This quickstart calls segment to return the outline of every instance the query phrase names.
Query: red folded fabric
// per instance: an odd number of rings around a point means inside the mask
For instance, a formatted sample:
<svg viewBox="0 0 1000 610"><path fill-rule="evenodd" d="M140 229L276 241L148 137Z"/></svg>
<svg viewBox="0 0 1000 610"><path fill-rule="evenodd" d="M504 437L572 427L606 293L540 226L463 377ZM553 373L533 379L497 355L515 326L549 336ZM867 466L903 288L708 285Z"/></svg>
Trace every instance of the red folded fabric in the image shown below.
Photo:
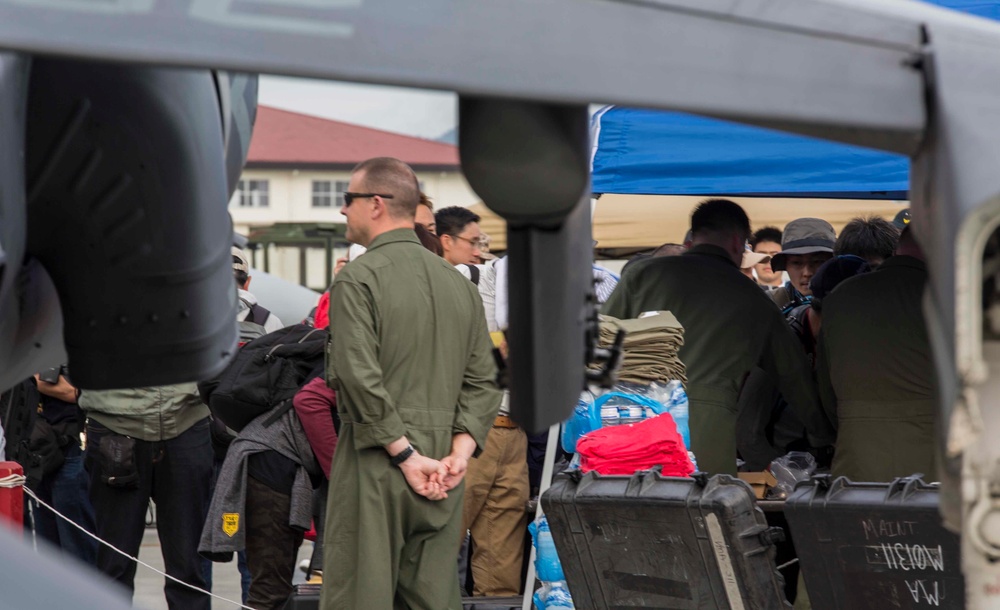
<svg viewBox="0 0 1000 610"><path fill-rule="evenodd" d="M695 471L681 437L671 416L665 413L636 424L605 427L583 435L577 443L576 448L581 457L581 471L586 472L593 470L606 475L629 475L661 465L664 476L688 476Z"/></svg>

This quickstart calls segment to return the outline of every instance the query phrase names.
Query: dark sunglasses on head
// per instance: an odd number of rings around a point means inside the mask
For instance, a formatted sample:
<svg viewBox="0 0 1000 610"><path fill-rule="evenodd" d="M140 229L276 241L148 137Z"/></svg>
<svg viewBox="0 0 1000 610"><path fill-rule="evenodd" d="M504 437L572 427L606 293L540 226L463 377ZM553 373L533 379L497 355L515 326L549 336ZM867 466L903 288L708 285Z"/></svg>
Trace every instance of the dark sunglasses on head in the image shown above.
<svg viewBox="0 0 1000 610"><path fill-rule="evenodd" d="M378 197L385 199L392 199L393 195L388 194L370 193L360 193L344 192L344 207L347 207L351 205L354 199Z"/></svg>

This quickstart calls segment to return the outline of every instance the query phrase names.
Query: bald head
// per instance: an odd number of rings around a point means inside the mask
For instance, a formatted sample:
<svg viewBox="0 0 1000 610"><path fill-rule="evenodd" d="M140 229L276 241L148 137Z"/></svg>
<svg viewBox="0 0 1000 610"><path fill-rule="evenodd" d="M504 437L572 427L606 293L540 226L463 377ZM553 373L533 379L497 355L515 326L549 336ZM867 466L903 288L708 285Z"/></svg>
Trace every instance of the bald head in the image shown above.
<svg viewBox="0 0 1000 610"><path fill-rule="evenodd" d="M359 180L361 188L366 192L393 196L385 200L390 216L396 219L413 221L421 196L418 179L412 169L405 163L397 159L388 157L379 157L362 162L352 170L352 175Z"/></svg>

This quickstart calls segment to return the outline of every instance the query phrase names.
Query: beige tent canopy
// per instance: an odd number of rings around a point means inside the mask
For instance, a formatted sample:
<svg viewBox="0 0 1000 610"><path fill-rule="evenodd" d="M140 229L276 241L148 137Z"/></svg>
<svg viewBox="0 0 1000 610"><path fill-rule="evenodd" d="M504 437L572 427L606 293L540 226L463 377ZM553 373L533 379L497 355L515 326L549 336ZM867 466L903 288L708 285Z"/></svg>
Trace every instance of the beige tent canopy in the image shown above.
<svg viewBox="0 0 1000 610"><path fill-rule="evenodd" d="M689 226L691 211L706 197L605 194L595 204L593 233L600 249L643 249L655 247L665 243L681 243ZM907 201L825 199L760 198L731 198L745 208L754 230L766 226L782 228L790 221L802 217L817 217L827 220L839 232L847 222L858 216L875 215L891 220L899 211L908 207ZM506 223L481 202L469 208L482 217L480 225L483 232L491 236L491 251L506 250Z"/></svg>

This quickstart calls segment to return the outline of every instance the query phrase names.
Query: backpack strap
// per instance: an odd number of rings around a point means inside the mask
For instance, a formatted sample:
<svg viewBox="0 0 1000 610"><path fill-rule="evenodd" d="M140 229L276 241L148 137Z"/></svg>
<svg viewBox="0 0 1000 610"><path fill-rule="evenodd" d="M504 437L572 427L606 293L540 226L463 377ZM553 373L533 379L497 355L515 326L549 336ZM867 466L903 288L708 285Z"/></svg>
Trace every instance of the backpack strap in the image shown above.
<svg viewBox="0 0 1000 610"><path fill-rule="evenodd" d="M250 306L250 311L246 320L247 321L252 322L264 326L269 317L271 312L267 309L256 303Z"/></svg>
<svg viewBox="0 0 1000 610"><path fill-rule="evenodd" d="M293 408L293 400L290 398L284 400L280 408L275 411L263 422L263 427L269 427L281 418L286 413Z"/></svg>
<svg viewBox="0 0 1000 610"><path fill-rule="evenodd" d="M470 274L470 279L474 284L478 286L480 279L480 271L477 265L469 264L465 264Z"/></svg>

